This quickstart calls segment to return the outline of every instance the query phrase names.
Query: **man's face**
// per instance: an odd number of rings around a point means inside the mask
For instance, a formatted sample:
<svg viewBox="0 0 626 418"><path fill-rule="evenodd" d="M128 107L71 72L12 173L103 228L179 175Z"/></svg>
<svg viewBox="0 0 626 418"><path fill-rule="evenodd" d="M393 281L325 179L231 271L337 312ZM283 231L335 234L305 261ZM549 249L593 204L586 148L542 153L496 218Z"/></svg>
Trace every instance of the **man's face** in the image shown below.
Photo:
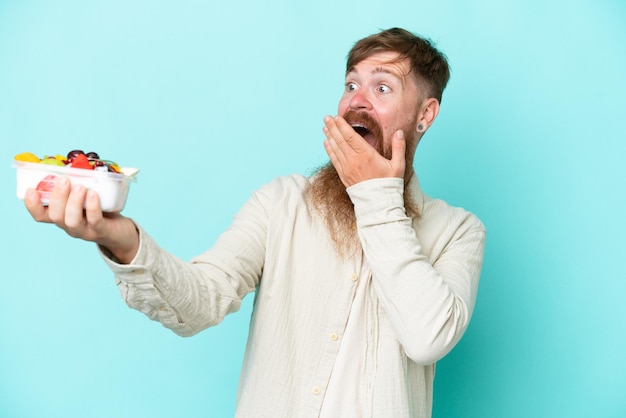
<svg viewBox="0 0 626 418"><path fill-rule="evenodd" d="M344 117L365 140L387 158L391 158L391 139L394 133L401 128L404 132L409 146L415 146L414 136L419 112L420 95L416 79L410 72L410 65L408 59L397 61L398 54L393 52L380 52L360 62L346 75L345 90L339 103L338 114Z"/></svg>

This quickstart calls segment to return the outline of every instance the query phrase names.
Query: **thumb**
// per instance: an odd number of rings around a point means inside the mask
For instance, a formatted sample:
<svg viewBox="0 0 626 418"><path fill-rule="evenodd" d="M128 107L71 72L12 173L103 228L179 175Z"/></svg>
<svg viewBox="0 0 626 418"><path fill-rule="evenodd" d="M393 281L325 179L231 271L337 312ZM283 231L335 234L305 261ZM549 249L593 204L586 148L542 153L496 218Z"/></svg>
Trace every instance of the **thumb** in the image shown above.
<svg viewBox="0 0 626 418"><path fill-rule="evenodd" d="M404 177L404 174L406 163L405 155L406 151L406 143L403 130L397 130L392 138L392 152L391 165L395 170L398 177Z"/></svg>

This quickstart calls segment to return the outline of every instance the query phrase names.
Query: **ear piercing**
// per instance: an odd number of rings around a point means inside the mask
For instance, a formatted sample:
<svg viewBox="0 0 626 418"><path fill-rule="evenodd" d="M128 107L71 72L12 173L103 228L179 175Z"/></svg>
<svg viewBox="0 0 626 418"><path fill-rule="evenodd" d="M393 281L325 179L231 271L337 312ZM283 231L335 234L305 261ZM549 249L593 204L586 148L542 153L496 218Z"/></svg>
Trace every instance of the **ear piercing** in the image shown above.
<svg viewBox="0 0 626 418"><path fill-rule="evenodd" d="M418 133L419 132L424 132L426 129L425 125L423 123L419 123L417 126Z"/></svg>

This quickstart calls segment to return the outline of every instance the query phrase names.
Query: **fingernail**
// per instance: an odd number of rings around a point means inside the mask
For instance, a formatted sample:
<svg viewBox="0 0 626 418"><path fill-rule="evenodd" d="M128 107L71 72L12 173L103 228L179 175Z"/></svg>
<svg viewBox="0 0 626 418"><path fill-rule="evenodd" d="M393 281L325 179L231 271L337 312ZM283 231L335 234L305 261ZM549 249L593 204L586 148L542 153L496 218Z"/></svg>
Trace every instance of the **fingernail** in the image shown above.
<svg viewBox="0 0 626 418"><path fill-rule="evenodd" d="M62 187L67 187L69 183L69 182L68 178L61 176L63 177L57 177L56 182L56 184Z"/></svg>

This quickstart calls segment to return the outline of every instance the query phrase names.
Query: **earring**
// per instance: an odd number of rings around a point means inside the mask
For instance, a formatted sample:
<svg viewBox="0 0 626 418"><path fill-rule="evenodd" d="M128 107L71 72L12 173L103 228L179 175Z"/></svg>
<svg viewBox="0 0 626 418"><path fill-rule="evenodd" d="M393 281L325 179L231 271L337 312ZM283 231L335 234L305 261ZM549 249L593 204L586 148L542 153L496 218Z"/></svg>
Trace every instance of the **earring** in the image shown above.
<svg viewBox="0 0 626 418"><path fill-rule="evenodd" d="M424 124L423 123L419 123L417 126L418 133L419 132L424 132L426 128Z"/></svg>

